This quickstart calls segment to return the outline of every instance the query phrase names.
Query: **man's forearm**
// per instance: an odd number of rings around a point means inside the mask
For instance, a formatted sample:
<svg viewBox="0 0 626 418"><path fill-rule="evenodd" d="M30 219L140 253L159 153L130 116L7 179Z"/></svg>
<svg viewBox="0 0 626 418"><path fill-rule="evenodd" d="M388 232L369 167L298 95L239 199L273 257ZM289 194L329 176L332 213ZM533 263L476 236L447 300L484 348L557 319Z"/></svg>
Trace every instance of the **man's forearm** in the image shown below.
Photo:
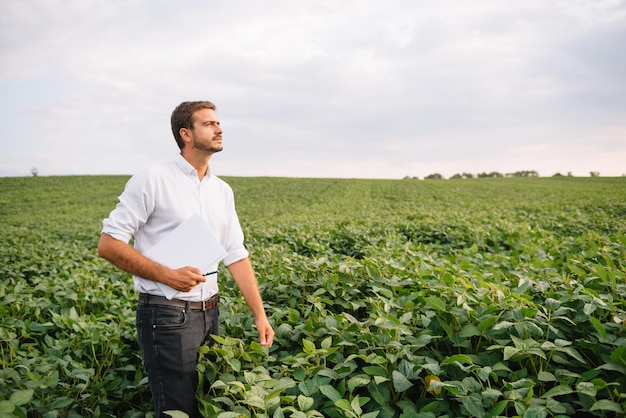
<svg viewBox="0 0 626 418"><path fill-rule="evenodd" d="M259 333L259 338L260 344L268 347L272 346L275 333L268 319L264 308L257 281L251 264L248 258L245 258L228 266L231 273L255 318L256 326Z"/></svg>
<svg viewBox="0 0 626 418"><path fill-rule="evenodd" d="M228 268L255 318L264 318L266 315L259 289L257 280L254 273L250 260L245 258L229 265Z"/></svg>
<svg viewBox="0 0 626 418"><path fill-rule="evenodd" d="M128 273L150 280L158 281L158 278L163 276L164 271L162 266L144 256L138 251L127 243L116 239L106 234L102 234L98 246L98 255L105 259L118 268Z"/></svg>

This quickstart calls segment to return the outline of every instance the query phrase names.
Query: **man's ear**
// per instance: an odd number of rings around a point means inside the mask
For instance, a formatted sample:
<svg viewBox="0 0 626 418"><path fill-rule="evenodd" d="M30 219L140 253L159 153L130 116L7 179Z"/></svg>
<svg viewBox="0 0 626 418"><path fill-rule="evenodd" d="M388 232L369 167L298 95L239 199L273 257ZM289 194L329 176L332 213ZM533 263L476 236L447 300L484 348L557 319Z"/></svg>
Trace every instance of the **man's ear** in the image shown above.
<svg viewBox="0 0 626 418"><path fill-rule="evenodd" d="M187 128L181 128L179 131L180 136L184 143L186 144L191 142L191 130Z"/></svg>

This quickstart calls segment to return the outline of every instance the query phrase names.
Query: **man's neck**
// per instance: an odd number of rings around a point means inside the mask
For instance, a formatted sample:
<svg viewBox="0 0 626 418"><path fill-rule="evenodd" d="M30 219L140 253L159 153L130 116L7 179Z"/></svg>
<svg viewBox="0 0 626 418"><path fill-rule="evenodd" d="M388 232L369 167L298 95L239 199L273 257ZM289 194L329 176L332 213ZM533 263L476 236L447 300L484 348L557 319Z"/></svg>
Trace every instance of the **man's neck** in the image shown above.
<svg viewBox="0 0 626 418"><path fill-rule="evenodd" d="M211 154L205 155L195 155L192 153L187 153L181 152L182 157L192 165L197 171L200 182L205 176L208 172L209 168L209 161Z"/></svg>

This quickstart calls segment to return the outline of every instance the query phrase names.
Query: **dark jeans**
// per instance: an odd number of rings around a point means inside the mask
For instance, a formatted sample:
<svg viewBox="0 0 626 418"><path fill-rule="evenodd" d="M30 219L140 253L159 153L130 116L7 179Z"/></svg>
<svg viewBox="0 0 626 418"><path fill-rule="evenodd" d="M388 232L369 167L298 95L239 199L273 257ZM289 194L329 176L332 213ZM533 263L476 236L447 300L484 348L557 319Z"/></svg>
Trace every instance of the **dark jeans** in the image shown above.
<svg viewBox="0 0 626 418"><path fill-rule="evenodd" d="M206 311L175 307L140 303L137 308L136 323L139 343L144 366L148 376L151 393L154 401L156 417L169 417L162 412L170 410L177 410L185 412L192 418L200 416L196 396L198 384L198 374L196 370L199 347L206 342L213 343L210 334L219 335L219 311L218 306Z"/></svg>

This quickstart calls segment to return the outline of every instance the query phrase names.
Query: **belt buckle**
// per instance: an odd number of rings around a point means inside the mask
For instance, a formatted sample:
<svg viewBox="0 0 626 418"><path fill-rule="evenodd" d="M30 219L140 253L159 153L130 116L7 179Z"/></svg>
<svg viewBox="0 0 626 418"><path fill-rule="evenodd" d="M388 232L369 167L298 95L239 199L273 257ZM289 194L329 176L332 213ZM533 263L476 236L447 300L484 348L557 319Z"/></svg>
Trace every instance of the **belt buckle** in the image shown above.
<svg viewBox="0 0 626 418"><path fill-rule="evenodd" d="M215 307L217 304L218 299L217 295L215 295L205 301L202 302L202 311L206 311L211 309Z"/></svg>

